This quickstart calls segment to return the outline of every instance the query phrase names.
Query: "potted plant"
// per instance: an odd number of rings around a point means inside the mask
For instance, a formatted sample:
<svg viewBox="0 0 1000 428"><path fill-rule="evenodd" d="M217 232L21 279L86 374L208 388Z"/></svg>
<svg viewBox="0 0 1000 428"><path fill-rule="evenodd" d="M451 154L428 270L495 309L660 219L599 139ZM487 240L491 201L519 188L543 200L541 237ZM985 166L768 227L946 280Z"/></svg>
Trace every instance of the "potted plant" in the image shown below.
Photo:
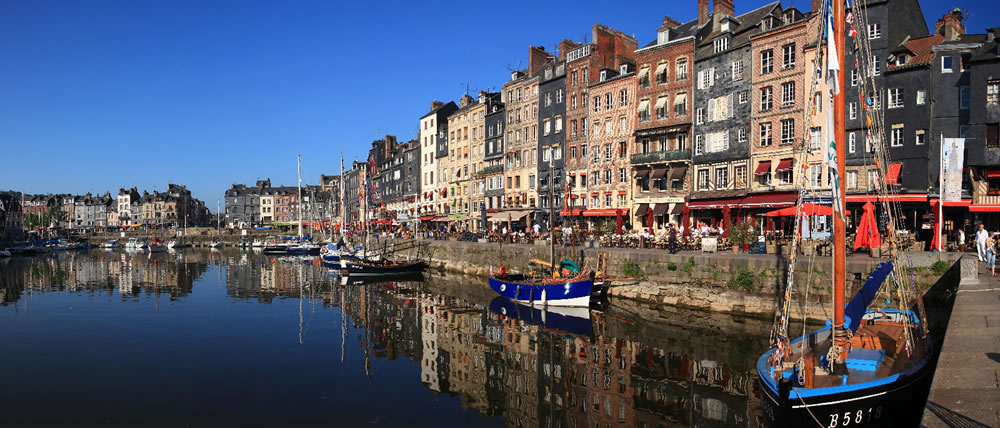
<svg viewBox="0 0 1000 428"><path fill-rule="evenodd" d="M749 223L745 222L741 222L731 225L729 232L729 238L732 245L733 252L737 253L746 246L749 245L753 237Z"/></svg>

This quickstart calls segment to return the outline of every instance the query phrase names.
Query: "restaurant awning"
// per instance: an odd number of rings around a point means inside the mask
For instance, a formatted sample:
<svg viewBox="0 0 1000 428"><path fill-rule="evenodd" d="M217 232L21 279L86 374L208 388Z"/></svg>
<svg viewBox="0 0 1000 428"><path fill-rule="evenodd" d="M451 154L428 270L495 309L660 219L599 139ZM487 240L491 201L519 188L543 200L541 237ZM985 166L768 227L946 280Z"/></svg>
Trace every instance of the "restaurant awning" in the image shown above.
<svg viewBox="0 0 1000 428"><path fill-rule="evenodd" d="M787 171L791 169L793 164L793 159L788 158L790 159L784 159L780 160L777 167L775 171L778 172L782 172Z"/></svg>
<svg viewBox="0 0 1000 428"><path fill-rule="evenodd" d="M852 195L848 194L846 198L845 202L850 203L876 202L880 201L903 202L928 202L927 194L892 194L880 196L876 195L856 194Z"/></svg>
<svg viewBox="0 0 1000 428"><path fill-rule="evenodd" d="M419 217L420 222L421 221L430 221L434 219L436 217L432 216L423 216Z"/></svg>
<svg viewBox="0 0 1000 428"><path fill-rule="evenodd" d="M770 173L770 167L771 161L760 161L756 170L755 171L756 176L766 175Z"/></svg>
<svg viewBox="0 0 1000 428"><path fill-rule="evenodd" d="M651 178L655 180L658 179L662 179L665 177L666 173L666 167L654 167Z"/></svg>
<svg viewBox="0 0 1000 428"><path fill-rule="evenodd" d="M669 179L671 180L683 180L686 174L687 167L675 167L671 169Z"/></svg>
<svg viewBox="0 0 1000 428"><path fill-rule="evenodd" d="M1000 170L991 170L987 172L987 177L990 178L996 178L1000 177Z"/></svg>
<svg viewBox="0 0 1000 428"><path fill-rule="evenodd" d="M653 209L653 215L656 216L662 216L666 214L668 210L670 204L666 203L656 203Z"/></svg>
<svg viewBox="0 0 1000 428"><path fill-rule="evenodd" d="M902 163L891 163L888 168L886 179L886 184L893 185L899 185L899 176L901 171Z"/></svg>
<svg viewBox="0 0 1000 428"><path fill-rule="evenodd" d="M643 216L646 215L647 211L648 211L649 205L648 203L640 203L637 209L636 208L636 213Z"/></svg>
<svg viewBox="0 0 1000 428"><path fill-rule="evenodd" d="M573 208L569 209L565 209L559 213L562 216L578 216L582 214L586 210L583 208Z"/></svg>
<svg viewBox="0 0 1000 428"><path fill-rule="evenodd" d="M671 214L680 215L684 214L683 213L683 209L684 205L683 203L676 203L671 211Z"/></svg>
<svg viewBox="0 0 1000 428"><path fill-rule="evenodd" d="M628 209L592 209L584 212L583 216L587 217L591 217L616 216L620 210L623 216L628 216Z"/></svg>
<svg viewBox="0 0 1000 428"><path fill-rule="evenodd" d="M737 198L713 200L695 201L689 202L688 206L690 210L721 209L726 207L735 208L778 208L792 205L796 202L798 195L794 192L787 192L783 193L766 193L749 195L743 198Z"/></svg>
<svg viewBox="0 0 1000 428"><path fill-rule="evenodd" d="M647 169L643 168L644 169L637 169L635 174L635 178L638 179L643 179L649 176L651 170Z"/></svg>

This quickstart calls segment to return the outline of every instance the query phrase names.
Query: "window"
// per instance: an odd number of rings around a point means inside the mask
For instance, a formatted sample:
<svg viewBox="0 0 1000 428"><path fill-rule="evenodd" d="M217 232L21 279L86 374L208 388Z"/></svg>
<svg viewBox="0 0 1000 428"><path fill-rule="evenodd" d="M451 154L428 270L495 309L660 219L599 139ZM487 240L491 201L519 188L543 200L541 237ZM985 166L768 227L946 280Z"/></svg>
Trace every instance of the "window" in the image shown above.
<svg viewBox="0 0 1000 428"><path fill-rule="evenodd" d="M709 190L709 169L698 169L698 179L697 185L699 190Z"/></svg>
<svg viewBox="0 0 1000 428"><path fill-rule="evenodd" d="M902 108L904 104L903 101L903 88L889 88L888 93L889 98L888 105L888 109L898 108Z"/></svg>
<svg viewBox="0 0 1000 428"><path fill-rule="evenodd" d="M813 127L810 131L810 150L819 150L821 147L821 127Z"/></svg>
<svg viewBox="0 0 1000 428"><path fill-rule="evenodd" d="M613 98L611 93L607 93L606 95L605 93L605 105L606 110L610 110L613 106Z"/></svg>
<svg viewBox="0 0 1000 428"><path fill-rule="evenodd" d="M795 44L789 44L782 47L783 54L783 60L782 65L784 69L786 69L794 67L796 58L795 57Z"/></svg>
<svg viewBox="0 0 1000 428"><path fill-rule="evenodd" d="M606 144L605 147L605 160L609 162L612 158L612 145L610 144Z"/></svg>
<svg viewBox="0 0 1000 428"><path fill-rule="evenodd" d="M782 96L781 107L787 107L795 105L795 82L793 81L782 83Z"/></svg>
<svg viewBox="0 0 1000 428"><path fill-rule="evenodd" d="M656 116L658 120L664 119L668 119L668 109L665 107L668 102L668 96L662 96L657 99L656 106Z"/></svg>
<svg viewBox="0 0 1000 428"><path fill-rule="evenodd" d="M849 105L849 119L853 120L858 118L857 117L857 103L852 101Z"/></svg>
<svg viewBox="0 0 1000 428"><path fill-rule="evenodd" d="M964 110L968 110L970 108L971 100L971 94L969 86L961 86L960 89L960 98L959 102L960 106L960 109Z"/></svg>
<svg viewBox="0 0 1000 428"><path fill-rule="evenodd" d="M949 73L953 72L953 59L951 55L946 55L941 58L941 73Z"/></svg>
<svg viewBox="0 0 1000 428"><path fill-rule="evenodd" d="M600 112L601 110L601 98L600 96L597 96L593 97L593 104L594 112Z"/></svg>
<svg viewBox="0 0 1000 428"><path fill-rule="evenodd" d="M985 131L985 147L990 148L995 148L1000 147L1000 128L1000 124L994 123L988 123L984 125Z"/></svg>
<svg viewBox="0 0 1000 428"><path fill-rule="evenodd" d="M552 103L552 96L551 92L549 92L545 94L544 105L546 106L550 106Z"/></svg>
<svg viewBox="0 0 1000 428"><path fill-rule="evenodd" d="M580 126L582 136L586 136L587 134L588 124L588 120L587 118L583 118L582 120L581 118L581 128ZM582 146L585 147L587 146ZM585 152L584 155L585 157Z"/></svg>
<svg viewBox="0 0 1000 428"><path fill-rule="evenodd" d="M738 96L740 104L744 104L748 102L749 94L748 96L749 92L748 90L745 90L740 92Z"/></svg>
<svg viewBox="0 0 1000 428"><path fill-rule="evenodd" d="M853 170L847 171L847 175L846 179L847 183L846 186L850 189L856 189L858 186L858 171Z"/></svg>
<svg viewBox="0 0 1000 428"><path fill-rule="evenodd" d="M682 151L686 150L686 135L684 134L678 134L676 140L676 150Z"/></svg>
<svg viewBox="0 0 1000 428"><path fill-rule="evenodd" d="M925 103L926 95L926 91L924 90L917 90L916 99L916 104L919 105L924 105Z"/></svg>
<svg viewBox="0 0 1000 428"><path fill-rule="evenodd" d="M674 99L674 113L675 117L680 116L686 116L687 112L686 93L682 93L677 95Z"/></svg>
<svg viewBox="0 0 1000 428"><path fill-rule="evenodd" d="M696 124L701 126L704 122L704 110L703 108L700 108L696 109Z"/></svg>
<svg viewBox="0 0 1000 428"><path fill-rule="evenodd" d="M857 68L851 70L850 77L850 83L852 87L857 86L859 82L860 76L859 72Z"/></svg>
<svg viewBox="0 0 1000 428"><path fill-rule="evenodd" d="M899 147L903 145L903 124L896 124L892 126L890 134L890 142L892 147Z"/></svg>
<svg viewBox="0 0 1000 428"><path fill-rule="evenodd" d="M581 153L581 158L584 158L584 160L587 156L587 146L586 144L582 144L580 147Z"/></svg>
<svg viewBox="0 0 1000 428"><path fill-rule="evenodd" d="M760 130L759 147L767 147L771 145L772 141L772 123L768 122L760 123Z"/></svg>
<svg viewBox="0 0 1000 428"><path fill-rule="evenodd" d="M605 205L606 208L610 208L612 205L611 206L612 196L610 195L604 195L605 203L604 201Z"/></svg>
<svg viewBox="0 0 1000 428"><path fill-rule="evenodd" d="M1000 104L1000 80L991 80L987 82L986 91L986 103L989 105L993 105Z"/></svg>
<svg viewBox="0 0 1000 428"><path fill-rule="evenodd" d="M794 176L793 172L795 168L789 168L785 170L778 173L779 179L780 179L780 183L785 185L792 184Z"/></svg>
<svg viewBox="0 0 1000 428"><path fill-rule="evenodd" d="M769 49L761 52L760 65L760 74L768 74L772 72L773 68L773 51Z"/></svg>
<svg viewBox="0 0 1000 428"><path fill-rule="evenodd" d="M747 140L747 129L745 128L739 128L737 131L737 139L739 143L745 143Z"/></svg>
<svg viewBox="0 0 1000 428"><path fill-rule="evenodd" d="M792 144L794 140L795 134L794 119L783 119L781 122L781 144Z"/></svg>
<svg viewBox="0 0 1000 428"><path fill-rule="evenodd" d="M626 183L627 179L627 173L625 168L619 168L619 182L622 183Z"/></svg>
<svg viewBox="0 0 1000 428"><path fill-rule="evenodd" d="M611 184L612 182L612 171L609 169L604 170L605 184Z"/></svg>
<svg viewBox="0 0 1000 428"><path fill-rule="evenodd" d="M868 185L870 188L875 187L875 185L878 179L877 171L875 170L868 170Z"/></svg>
<svg viewBox="0 0 1000 428"><path fill-rule="evenodd" d="M772 87L768 86L761 89L760 104L760 111L766 111L772 109Z"/></svg>
<svg viewBox="0 0 1000 428"><path fill-rule="evenodd" d="M817 188L822 186L822 165L814 165L810 167L810 183L812 188Z"/></svg>
<svg viewBox="0 0 1000 428"><path fill-rule="evenodd" d="M572 85L577 85L578 81L578 73L577 71L573 71L571 74L572 80Z"/></svg>
<svg viewBox="0 0 1000 428"><path fill-rule="evenodd" d="M621 90L619 96L620 94L619 100L622 107L626 106L628 102L628 91L627 89L622 89L624 90Z"/></svg>
<svg viewBox="0 0 1000 428"><path fill-rule="evenodd" d="M543 122L543 135L549 135L551 130L551 126L550 121L549 119L545 119Z"/></svg>
<svg viewBox="0 0 1000 428"><path fill-rule="evenodd" d="M921 129L917 129L915 133L915 144L917 145L921 145L925 144L925 140L926 130Z"/></svg>
<svg viewBox="0 0 1000 428"><path fill-rule="evenodd" d="M639 78L639 85L642 89L650 86L649 71L650 73L649 66L644 66L640 69Z"/></svg>
<svg viewBox="0 0 1000 428"><path fill-rule="evenodd" d="M557 133L561 133L563 128L562 123L562 117L560 116L556 116L554 120L555 124L554 127L554 132Z"/></svg>
<svg viewBox="0 0 1000 428"><path fill-rule="evenodd" d="M714 40L714 53L722 52L728 49L728 37L722 37Z"/></svg>
<svg viewBox="0 0 1000 428"><path fill-rule="evenodd" d="M588 83L589 81L588 72L588 68L583 68L582 71L582 82L584 83Z"/></svg>
<svg viewBox="0 0 1000 428"><path fill-rule="evenodd" d="M709 68L699 72L698 89L706 89L712 87L714 84L714 76L715 78L714 68Z"/></svg>
<svg viewBox="0 0 1000 428"><path fill-rule="evenodd" d="M716 180L715 184L717 189L723 189L728 188L729 183L728 176L728 167L717 167L715 170Z"/></svg>
<svg viewBox="0 0 1000 428"><path fill-rule="evenodd" d="M868 25L868 39L876 39L881 37L881 29L879 23L873 23Z"/></svg>
<svg viewBox="0 0 1000 428"><path fill-rule="evenodd" d="M619 122L619 134L625 134L627 131L627 122L625 117L620 117Z"/></svg>
<svg viewBox="0 0 1000 428"><path fill-rule="evenodd" d="M577 147L575 146L571 146L570 149L570 153L569 158L572 159L576 159L577 157Z"/></svg>
<svg viewBox="0 0 1000 428"><path fill-rule="evenodd" d="M676 73L675 73L677 81L686 80L688 77L688 66L686 58L679 58L676 63Z"/></svg>
<svg viewBox="0 0 1000 428"><path fill-rule="evenodd" d="M578 124L577 120L572 120L571 123L571 136L575 138L578 134Z"/></svg>
<svg viewBox="0 0 1000 428"><path fill-rule="evenodd" d="M731 63L731 70L732 80L735 81L742 80L743 76L743 71L744 69L742 60L738 60Z"/></svg>
<svg viewBox="0 0 1000 428"><path fill-rule="evenodd" d="M609 118L604 122L605 128L604 135L608 136L612 135L613 127L613 123L611 119Z"/></svg>
<svg viewBox="0 0 1000 428"><path fill-rule="evenodd" d="M696 137L695 150L695 155L702 155L704 151L704 136L702 135L697 135Z"/></svg>
<svg viewBox="0 0 1000 428"><path fill-rule="evenodd" d="M880 57L878 56L873 56L872 59L872 65L871 72L873 76L879 76L881 72L881 64Z"/></svg>
<svg viewBox="0 0 1000 428"><path fill-rule="evenodd" d="M746 166L742 165L734 167L734 176L735 180L734 185L735 188L745 188L747 183L746 184L747 171Z"/></svg>
<svg viewBox="0 0 1000 428"><path fill-rule="evenodd" d="M657 65L655 76L656 82L658 84L663 84L668 83L668 63L661 63Z"/></svg>

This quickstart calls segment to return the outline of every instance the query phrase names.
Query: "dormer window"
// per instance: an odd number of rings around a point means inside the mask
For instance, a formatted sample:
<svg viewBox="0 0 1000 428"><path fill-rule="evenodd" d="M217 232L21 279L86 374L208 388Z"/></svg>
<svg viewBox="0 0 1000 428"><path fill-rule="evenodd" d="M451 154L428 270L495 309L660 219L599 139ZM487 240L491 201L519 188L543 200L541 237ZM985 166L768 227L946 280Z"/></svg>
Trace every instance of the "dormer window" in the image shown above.
<svg viewBox="0 0 1000 428"><path fill-rule="evenodd" d="M728 20L726 20L721 23L721 31L724 32L729 32L730 30L730 24Z"/></svg>
<svg viewBox="0 0 1000 428"><path fill-rule="evenodd" d="M604 82L603 81L607 80L607 72L606 70L602 70L600 73L600 81Z"/></svg>
<svg viewBox="0 0 1000 428"><path fill-rule="evenodd" d="M669 42L669 31L662 31L657 33L657 43L660 44L664 44L668 42Z"/></svg>
<svg viewBox="0 0 1000 428"><path fill-rule="evenodd" d="M722 37L714 41L714 53L719 53L724 51L728 49L728 37Z"/></svg>
<svg viewBox="0 0 1000 428"><path fill-rule="evenodd" d="M626 74L628 71L628 64L622 64L620 67L620 74Z"/></svg>
<svg viewBox="0 0 1000 428"><path fill-rule="evenodd" d="M907 56L904 54L902 54L897 56L896 61L896 65L899 66L905 65L907 62Z"/></svg>

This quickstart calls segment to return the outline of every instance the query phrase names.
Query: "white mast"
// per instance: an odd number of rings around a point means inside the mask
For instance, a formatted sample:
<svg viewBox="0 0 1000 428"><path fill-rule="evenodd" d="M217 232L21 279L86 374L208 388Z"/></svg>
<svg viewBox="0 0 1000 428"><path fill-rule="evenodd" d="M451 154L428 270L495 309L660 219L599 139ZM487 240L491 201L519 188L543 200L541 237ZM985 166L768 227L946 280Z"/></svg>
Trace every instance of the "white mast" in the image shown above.
<svg viewBox="0 0 1000 428"><path fill-rule="evenodd" d="M340 229L339 229L341 236L345 235L343 231L345 226L346 214L345 195L346 197L345 188L344 165L343 156L341 152L340 166L341 168L340 181L340 198L339 202L340 208Z"/></svg>
<svg viewBox="0 0 1000 428"><path fill-rule="evenodd" d="M221 230L221 203L217 198L217 230Z"/></svg>
<svg viewBox="0 0 1000 428"><path fill-rule="evenodd" d="M301 240L302 236L302 192L301 185L302 181L301 176L301 156L297 154L297 162L298 184L298 236Z"/></svg>

